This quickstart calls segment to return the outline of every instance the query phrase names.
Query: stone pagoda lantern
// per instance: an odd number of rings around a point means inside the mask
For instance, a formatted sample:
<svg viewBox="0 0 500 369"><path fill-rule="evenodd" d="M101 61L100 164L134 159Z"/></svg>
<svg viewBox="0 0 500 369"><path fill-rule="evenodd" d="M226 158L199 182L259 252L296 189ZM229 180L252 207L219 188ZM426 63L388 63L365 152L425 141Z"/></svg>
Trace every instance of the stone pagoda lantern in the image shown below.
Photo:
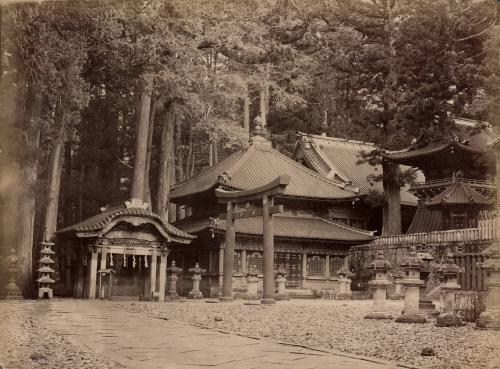
<svg viewBox="0 0 500 369"><path fill-rule="evenodd" d="M247 287L247 291L245 295L245 299L249 300L258 299L260 298L258 291L259 278L258 277L259 271L254 267L256 266L252 266L248 271L246 277Z"/></svg>
<svg viewBox="0 0 500 369"><path fill-rule="evenodd" d="M20 290L16 284L16 280L17 274L19 270L19 258L17 257L15 249L11 248L9 255L6 259L7 261L7 272L8 274L7 279L7 283L4 288L2 295L0 299L9 300L20 300L24 298Z"/></svg>
<svg viewBox="0 0 500 369"><path fill-rule="evenodd" d="M432 269L432 264L434 257L428 252L417 252L417 257L423 261L422 267L420 271L420 277L424 284L420 286L419 301L419 307L420 309L429 313L433 313L436 312L435 306L430 298L427 293L427 285Z"/></svg>
<svg viewBox="0 0 500 369"><path fill-rule="evenodd" d="M455 292L461 288L457 282L459 273L463 272L465 270L454 263L451 253L448 253L443 263L436 268L436 272L441 276L442 280L441 289L444 295L444 312L438 316L436 324L438 326L463 326L464 324L460 316L454 313L455 303Z"/></svg>
<svg viewBox="0 0 500 369"><path fill-rule="evenodd" d="M177 288L178 274L182 273L182 268L177 267L175 261L173 260L170 267L167 267L167 272L169 273L168 278L168 286L167 295L171 301L178 297ZM161 290L160 293L164 293Z"/></svg>
<svg viewBox="0 0 500 369"><path fill-rule="evenodd" d="M492 243L489 259L481 263L481 268L487 271L487 277L486 284L488 289L488 293L486 299L486 310L482 312L476 322L476 326L479 328L495 330L500 330L500 245L497 239L493 245ZM500 232L500 222L497 221L496 225L497 229L496 232ZM498 208L496 218L500 217Z"/></svg>
<svg viewBox="0 0 500 369"><path fill-rule="evenodd" d="M199 263L195 263L195 267L189 268L189 272L193 273L192 274L193 287L191 291L189 292L188 297L188 298L195 299L201 299L203 298L203 294L200 290L200 282L203 274L206 273L206 269L200 268Z"/></svg>
<svg viewBox="0 0 500 369"><path fill-rule="evenodd" d="M289 299L288 295L286 291L286 279L287 271L285 267L280 265L276 271L275 270L276 280L278 287L277 293L275 297L276 300L287 300Z"/></svg>
<svg viewBox="0 0 500 369"><path fill-rule="evenodd" d="M340 300L346 300L351 299L351 278L355 275L348 269L346 261L338 272L339 278L339 292L335 295L335 299Z"/></svg>
<svg viewBox="0 0 500 369"><path fill-rule="evenodd" d="M48 234L46 231L44 234L44 240L40 242L41 248L40 255L41 259L37 262L41 265L37 270L39 277L36 281L38 285L38 298L53 298L53 287L55 280L51 277L55 271L52 266L55 262L51 259L55 253L52 249L54 243L49 240Z"/></svg>
<svg viewBox="0 0 500 369"><path fill-rule="evenodd" d="M387 286L392 283L388 280L388 271L391 269L392 265L384 256L383 251L379 250L375 259L367 265L367 269L371 270L373 274L373 279L368 284L374 288L373 299L373 311L364 317L368 319L392 319L393 317L391 313L387 311L386 301L387 291Z"/></svg>
<svg viewBox="0 0 500 369"><path fill-rule="evenodd" d="M401 315L396 320L396 322L409 323L426 323L427 321L425 317L419 312L419 297L420 287L425 283L420 277L420 270L424 265L424 261L417 256L415 245L411 245L410 251L405 259L401 264L402 269L405 271L405 278L400 282L405 288L404 309Z"/></svg>

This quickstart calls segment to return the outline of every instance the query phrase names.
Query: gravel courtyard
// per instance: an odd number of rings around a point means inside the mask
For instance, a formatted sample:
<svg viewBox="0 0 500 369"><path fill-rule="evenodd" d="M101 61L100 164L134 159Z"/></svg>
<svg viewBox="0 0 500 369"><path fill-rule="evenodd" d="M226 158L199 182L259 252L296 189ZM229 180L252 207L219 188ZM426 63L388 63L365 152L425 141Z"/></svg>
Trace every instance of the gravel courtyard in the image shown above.
<svg viewBox="0 0 500 369"><path fill-rule="evenodd" d="M280 302L273 306L255 305L255 302L209 303L205 300L197 301L192 300L160 303L143 302L73 301L78 304L93 304L117 311L123 310L175 321L180 321L246 336L257 337L301 345L319 349L342 351L427 368L500 368L493 356L498 355L500 338L497 332L477 330L473 324L458 328L437 328L433 322L421 325L401 324L392 321L367 320L362 317L370 310L370 301L295 300ZM83 345L78 345L63 336L44 328L44 323L35 312L43 311L46 301L22 301L18 302L0 302L0 328L2 332L0 343L0 364L5 368L91 368L100 369L117 368L116 364ZM396 314L402 309L402 301L389 301L389 308ZM435 356L420 356L421 350L426 347L434 348Z"/></svg>
<svg viewBox="0 0 500 369"><path fill-rule="evenodd" d="M500 335L496 332L477 330L474 324L468 324L464 327L454 328L439 328L434 325L434 321L420 325L396 323L392 320L368 320L363 318L366 313L370 311L371 301L292 300L278 303L274 306L248 305L253 302L236 301L231 303L209 303L189 300L184 302L164 303L131 302L133 303L107 302L115 307L169 319L179 320L249 336L272 338L280 341L322 349L333 349L361 355L370 356L428 368L500 368L493 363L500 347ZM403 305L401 301L388 301L389 308L397 315L401 310ZM431 347L435 350L436 356L420 356L423 347Z"/></svg>

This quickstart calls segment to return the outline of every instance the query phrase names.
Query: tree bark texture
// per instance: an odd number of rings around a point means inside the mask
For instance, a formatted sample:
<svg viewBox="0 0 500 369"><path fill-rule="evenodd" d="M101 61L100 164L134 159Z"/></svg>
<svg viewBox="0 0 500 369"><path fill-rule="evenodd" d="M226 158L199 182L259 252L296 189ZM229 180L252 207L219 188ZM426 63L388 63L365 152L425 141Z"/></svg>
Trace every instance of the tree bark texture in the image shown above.
<svg viewBox="0 0 500 369"><path fill-rule="evenodd" d="M382 163L383 173L383 186L385 199L383 209L383 221L382 236L394 235L401 234L402 229L401 226L401 212L400 189L399 177L400 171L399 164L384 160Z"/></svg>
<svg viewBox="0 0 500 369"><path fill-rule="evenodd" d="M185 178L184 167L184 155L182 143L182 123L180 119L176 119L175 126L175 148L177 163L176 162L177 178L179 182L183 182Z"/></svg>
<svg viewBox="0 0 500 369"><path fill-rule="evenodd" d="M267 83L263 82L260 87L260 119L261 129L265 129L267 125Z"/></svg>
<svg viewBox="0 0 500 369"><path fill-rule="evenodd" d="M248 90L248 86L245 86L245 92L243 98L243 125L245 133L248 137L249 139L250 135L250 99Z"/></svg>
<svg viewBox="0 0 500 369"><path fill-rule="evenodd" d="M154 127L155 114L156 106L156 100L153 95L151 102L151 106L149 123L148 132L148 138L146 159L145 170L144 196L144 200L149 204L149 208L153 210L150 182L150 172L152 152L153 141Z"/></svg>
<svg viewBox="0 0 500 369"><path fill-rule="evenodd" d="M62 118L60 130L53 149L51 160L51 168L47 196L47 201L44 227L47 232L49 239L53 239L54 233L57 228L58 208L63 161L64 153L64 118Z"/></svg>
<svg viewBox="0 0 500 369"><path fill-rule="evenodd" d="M136 137L134 169L131 191L131 198L144 201L144 194L145 172L147 151L149 118L151 107L151 97L153 82L152 76L146 76L144 85L141 92Z"/></svg>
<svg viewBox="0 0 500 369"><path fill-rule="evenodd" d="M168 209L170 190L172 182L172 175L173 174L172 168L174 163L173 150L174 120L174 112L169 109L163 113L162 122L161 141L158 176L158 184L156 206L155 211L164 221L168 221Z"/></svg>

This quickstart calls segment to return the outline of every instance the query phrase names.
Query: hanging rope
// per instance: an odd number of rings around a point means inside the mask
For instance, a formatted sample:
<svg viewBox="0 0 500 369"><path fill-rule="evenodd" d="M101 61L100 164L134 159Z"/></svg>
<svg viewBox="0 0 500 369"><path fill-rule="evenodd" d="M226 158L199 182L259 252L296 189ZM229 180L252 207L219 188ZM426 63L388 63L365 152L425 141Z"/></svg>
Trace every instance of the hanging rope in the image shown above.
<svg viewBox="0 0 500 369"><path fill-rule="evenodd" d="M110 266L113 267L114 265L113 255L110 251Z"/></svg>
<svg viewBox="0 0 500 369"><path fill-rule="evenodd" d="M132 266L134 269L136 266L136 262L135 255L133 255Z"/></svg>
<svg viewBox="0 0 500 369"><path fill-rule="evenodd" d="M126 254L123 254L123 263L124 267L127 267L127 259Z"/></svg>
<svg viewBox="0 0 500 369"><path fill-rule="evenodd" d="M144 259L145 263L144 261L145 268L148 268L149 267L148 262L148 256L145 256L145 261Z"/></svg>

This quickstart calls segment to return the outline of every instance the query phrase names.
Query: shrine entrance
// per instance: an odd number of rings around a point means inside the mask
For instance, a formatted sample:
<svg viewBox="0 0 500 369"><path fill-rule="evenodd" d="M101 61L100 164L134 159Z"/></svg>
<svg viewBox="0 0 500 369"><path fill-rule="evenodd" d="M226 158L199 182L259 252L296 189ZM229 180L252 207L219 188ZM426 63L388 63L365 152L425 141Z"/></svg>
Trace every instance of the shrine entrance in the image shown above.
<svg viewBox="0 0 500 369"><path fill-rule="evenodd" d="M284 266L287 272L286 279L286 288L296 288L300 287L302 282L301 261L301 253L275 253L275 266Z"/></svg>

